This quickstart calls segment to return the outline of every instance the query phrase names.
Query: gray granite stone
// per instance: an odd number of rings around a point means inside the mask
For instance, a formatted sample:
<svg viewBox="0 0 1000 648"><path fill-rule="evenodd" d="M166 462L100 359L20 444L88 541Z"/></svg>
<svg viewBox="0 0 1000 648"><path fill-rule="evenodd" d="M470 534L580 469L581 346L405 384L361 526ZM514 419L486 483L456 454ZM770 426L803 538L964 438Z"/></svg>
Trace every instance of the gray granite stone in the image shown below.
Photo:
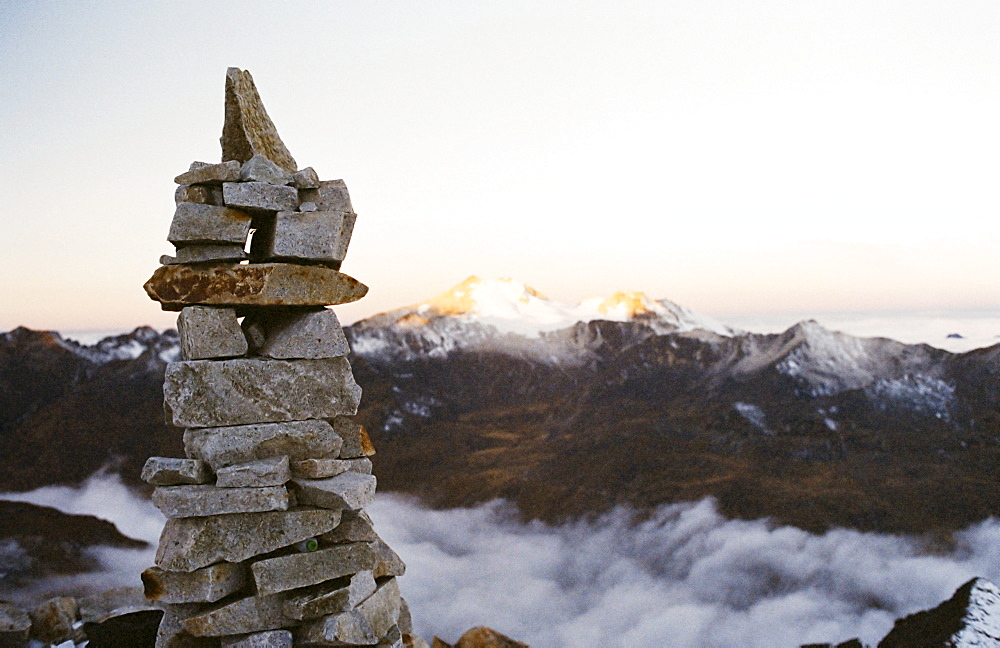
<svg viewBox="0 0 1000 648"><path fill-rule="evenodd" d="M317 172L311 167L307 167L297 171L293 175L293 186L299 189L319 188L320 182Z"/></svg>
<svg viewBox="0 0 1000 648"><path fill-rule="evenodd" d="M329 422L321 420L302 421L194 429L187 429L184 434L185 453L190 457L201 459L217 471L228 466L287 455L292 462L312 457L337 457L341 450L342 441Z"/></svg>
<svg viewBox="0 0 1000 648"><path fill-rule="evenodd" d="M61 596L46 600L28 613L31 620L30 638L49 644L59 644L71 639L77 634L73 626L79 619L79 605L75 597Z"/></svg>
<svg viewBox="0 0 1000 648"><path fill-rule="evenodd" d="M324 645L369 645L378 644L395 627L398 634L397 620L400 612L400 599L399 590L395 578L388 578L378 583L378 590L354 609L343 613L332 615L305 624L293 630L297 643ZM392 643L396 643L397 639L393 638Z"/></svg>
<svg viewBox="0 0 1000 648"><path fill-rule="evenodd" d="M297 165L281 139L261 100L250 72L233 67L227 70L225 90L225 118L221 140L223 160L235 160L242 164L256 154L262 154L290 173L295 173Z"/></svg>
<svg viewBox="0 0 1000 648"><path fill-rule="evenodd" d="M178 427L211 427L270 422L298 421L356 414L362 389L356 384L347 358L280 360L241 359L213 361L198 360L169 363L165 372L164 397L167 421Z"/></svg>
<svg viewBox="0 0 1000 648"><path fill-rule="evenodd" d="M216 605L207 610L195 614L182 621L181 626L185 632L199 637L233 635L277 629L289 624L282 614L283 596L271 596L256 595Z"/></svg>
<svg viewBox="0 0 1000 648"><path fill-rule="evenodd" d="M165 603L214 602L243 588L249 583L246 565L221 562L189 572L169 571L156 567L151 567L142 572L141 577L144 587L144 594L147 599Z"/></svg>
<svg viewBox="0 0 1000 648"><path fill-rule="evenodd" d="M299 202L298 192L294 187L274 185L262 182L248 182L230 183L223 183L223 197L225 205L236 208L271 211L294 210L298 208Z"/></svg>
<svg viewBox="0 0 1000 648"><path fill-rule="evenodd" d="M286 260L338 264L345 258L356 219L356 214L349 212L325 211L278 211L273 232L263 238L260 253L265 260Z"/></svg>
<svg viewBox="0 0 1000 648"><path fill-rule="evenodd" d="M293 176L263 155L257 154L242 164L240 175L240 180L244 182L261 182L281 186L291 184L293 180Z"/></svg>
<svg viewBox="0 0 1000 648"><path fill-rule="evenodd" d="M322 479L292 479L297 498L303 505L311 505L331 509L348 509L355 510L363 508L373 501L376 488L376 479L374 475L351 472L345 472L333 477Z"/></svg>
<svg viewBox="0 0 1000 648"><path fill-rule="evenodd" d="M378 537L371 543L377 557L377 561L373 570L375 578L381 578L387 576L400 576L404 575L406 569L405 564L395 551L390 548L382 539Z"/></svg>
<svg viewBox="0 0 1000 648"><path fill-rule="evenodd" d="M318 211L318 209L315 202L308 201L300 203L299 210L301 212L313 212Z"/></svg>
<svg viewBox="0 0 1000 648"><path fill-rule="evenodd" d="M221 648L291 648L293 644L293 636L291 632L287 630L270 630L251 634L226 637L221 638Z"/></svg>
<svg viewBox="0 0 1000 648"><path fill-rule="evenodd" d="M244 331L249 327L254 327L262 331L264 342L254 351L262 356L278 359L294 359L299 358L316 359L346 356L350 351L346 337L337 317L333 311L328 309L313 310L296 309L274 312L264 311L247 316L243 321Z"/></svg>
<svg viewBox="0 0 1000 648"><path fill-rule="evenodd" d="M0 646L13 647L27 646L31 621L28 614L16 605L5 601L0 601Z"/></svg>
<svg viewBox="0 0 1000 648"><path fill-rule="evenodd" d="M283 263L229 264L212 264L191 265L161 265L143 286L150 298L161 303L163 310L180 310L189 305L293 307L326 306L356 301L367 293L367 286L355 279L334 269L316 265L302 265Z"/></svg>
<svg viewBox="0 0 1000 648"><path fill-rule="evenodd" d="M216 486L222 488L257 487L276 486L283 485L291 479L291 474L288 456L281 456L252 461L238 464L219 469L216 474Z"/></svg>
<svg viewBox="0 0 1000 648"><path fill-rule="evenodd" d="M252 564L251 568L258 593L269 594L313 585L336 578L367 570L373 570L377 561L377 555L369 543L351 543L324 548L313 552L297 553L260 560Z"/></svg>
<svg viewBox="0 0 1000 648"><path fill-rule="evenodd" d="M333 529L339 523L340 512L314 509L282 512L253 513L206 517L168 519L161 535L156 557L156 565L165 570L190 571L222 561L238 563L250 558L315 537Z"/></svg>
<svg viewBox="0 0 1000 648"><path fill-rule="evenodd" d="M157 631L155 643L155 648L218 648L218 640L211 638L194 637L183 630L182 623L187 617L199 612L204 606L200 604L193 604L163 605L164 613Z"/></svg>
<svg viewBox="0 0 1000 648"><path fill-rule="evenodd" d="M207 185L180 185L175 191L175 203L187 202L223 206L223 198L221 186Z"/></svg>
<svg viewBox="0 0 1000 648"><path fill-rule="evenodd" d="M237 181L239 177L241 163L233 161L224 162L215 164L200 162L193 162L188 171L176 177L174 181L180 185L188 185L207 184L218 185L224 182Z"/></svg>
<svg viewBox="0 0 1000 648"><path fill-rule="evenodd" d="M412 616L408 604L405 599L401 595L400 602L400 614L397 623L402 634L413 634L413 629Z"/></svg>
<svg viewBox="0 0 1000 648"><path fill-rule="evenodd" d="M194 360L216 358L238 357L246 354L249 348L234 309L202 306L190 306L183 309L177 319L177 329L180 340L181 356L184 360Z"/></svg>
<svg viewBox="0 0 1000 648"><path fill-rule="evenodd" d="M249 258L242 245L189 245L176 249L175 256L163 255L159 258L162 265L169 265L216 262L237 262Z"/></svg>
<svg viewBox="0 0 1000 648"><path fill-rule="evenodd" d="M314 202L320 211L331 211L354 212L346 185L342 179L337 180L323 181L319 183L319 187L314 189L301 189L299 193L301 201Z"/></svg>
<svg viewBox="0 0 1000 648"><path fill-rule="evenodd" d="M111 618L134 612L160 609L145 598L143 590L138 587L125 586L108 590L78 599L81 620L88 623L101 623Z"/></svg>
<svg viewBox="0 0 1000 648"><path fill-rule="evenodd" d="M350 576L346 576L295 592L289 595L283 606L284 616L298 620L307 620L349 610L375 592L376 584L372 571L364 570Z"/></svg>
<svg viewBox="0 0 1000 648"><path fill-rule="evenodd" d="M319 536L319 541L325 545L330 545L351 542L372 542L379 539L373 528L373 524L368 514L363 510L352 511L345 509L342 513L341 522L332 530Z"/></svg>
<svg viewBox="0 0 1000 648"><path fill-rule="evenodd" d="M208 245L245 245L251 225L251 216L242 210L221 206L187 202L177 203L168 235L168 241L179 247L195 244Z"/></svg>
<svg viewBox="0 0 1000 648"><path fill-rule="evenodd" d="M286 486L273 486L257 488L218 488L212 485L191 485L158 487L153 492L152 501L167 518L180 518L223 515L237 513L246 513L287 510L293 502Z"/></svg>
<svg viewBox="0 0 1000 648"><path fill-rule="evenodd" d="M343 459L357 458L375 455L375 449L365 428L348 417L338 417L330 421L338 435L344 442L339 456Z"/></svg>
<svg viewBox="0 0 1000 648"><path fill-rule="evenodd" d="M204 462L194 459L166 457L149 457L146 462L141 473L142 480L151 485L158 486L168 486L190 484L204 484L211 481L211 473L207 466Z"/></svg>
<svg viewBox="0 0 1000 648"><path fill-rule="evenodd" d="M368 459L363 457L354 459L326 459L312 458L294 462L291 466L291 472L294 477L302 479L322 479L332 477L348 471L360 473L372 474L372 462Z"/></svg>

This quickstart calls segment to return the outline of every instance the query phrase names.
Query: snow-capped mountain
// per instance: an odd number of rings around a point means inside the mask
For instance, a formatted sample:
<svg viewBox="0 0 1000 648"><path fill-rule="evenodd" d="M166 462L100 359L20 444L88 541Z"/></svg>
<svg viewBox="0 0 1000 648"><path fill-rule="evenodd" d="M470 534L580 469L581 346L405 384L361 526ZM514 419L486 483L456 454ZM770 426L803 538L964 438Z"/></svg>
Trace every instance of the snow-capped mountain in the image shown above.
<svg viewBox="0 0 1000 648"><path fill-rule="evenodd" d="M438 297L346 326L355 376L364 391L358 418L370 431L379 450L380 488L419 494L432 504L452 507L504 496L528 515L550 519L587 514L625 503L640 509L714 495L728 516L773 517L814 530L835 524L890 532L953 528L1000 513L1000 491L989 488L1000 452L1000 345L956 354L925 345L910 345L883 338L856 338L808 321L771 335L735 331L669 302L624 293L571 305L558 303L515 281L469 279ZM162 422L162 383L165 364L177 357L177 333L141 329L87 346L63 339L57 334L19 329L0 335L0 490L79 480L108 464L131 480L149 455L180 456L180 434Z"/></svg>
<svg viewBox="0 0 1000 648"><path fill-rule="evenodd" d="M878 644L878 648L909 648L915 646L925 646L929 648L994 648L1000 645L1000 588L988 580L981 578L974 578L960 587L951 598L935 608L898 619L892 631Z"/></svg>
<svg viewBox="0 0 1000 648"><path fill-rule="evenodd" d="M458 349L503 349L510 353L520 353L551 362L579 362L579 354L565 332L580 324L597 320L642 323L655 335L699 330L730 337L737 332L710 317L699 314L667 300L654 301L641 292L619 292L607 298L592 298L573 305L550 299L523 283L509 279L484 279L471 276L452 288L426 301L369 318L353 325L352 350L360 356L389 355L412 358L420 356L443 357Z"/></svg>

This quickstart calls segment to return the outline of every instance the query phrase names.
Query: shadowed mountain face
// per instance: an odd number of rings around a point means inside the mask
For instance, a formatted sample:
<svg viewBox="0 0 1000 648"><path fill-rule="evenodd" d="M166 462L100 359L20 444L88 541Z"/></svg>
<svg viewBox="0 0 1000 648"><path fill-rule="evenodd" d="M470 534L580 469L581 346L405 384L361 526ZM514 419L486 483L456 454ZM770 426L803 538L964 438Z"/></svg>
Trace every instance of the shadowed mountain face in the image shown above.
<svg viewBox="0 0 1000 648"><path fill-rule="evenodd" d="M995 489L995 467L1000 459L1000 346L957 355L927 346L846 336L807 321L775 336L700 330L693 314L655 303L616 321L598 319L535 331L511 330L460 311L414 307L371 318L347 328L356 380L365 390L358 418L368 427L378 451L375 459L380 490L412 493L437 506L468 505L502 496L516 503L525 516L553 520L592 514L623 503L642 511L664 503L716 497L726 515L742 518L772 517L813 531L839 525L866 530L918 532L955 529L1000 512L1000 489ZM176 334L141 329L94 347L77 347L54 334L19 330L0 335L0 375L4 408L0 426L0 490L24 490L45 484L77 482L108 463L132 483L149 455L181 456L180 431L163 424L161 387L165 362L176 358Z"/></svg>

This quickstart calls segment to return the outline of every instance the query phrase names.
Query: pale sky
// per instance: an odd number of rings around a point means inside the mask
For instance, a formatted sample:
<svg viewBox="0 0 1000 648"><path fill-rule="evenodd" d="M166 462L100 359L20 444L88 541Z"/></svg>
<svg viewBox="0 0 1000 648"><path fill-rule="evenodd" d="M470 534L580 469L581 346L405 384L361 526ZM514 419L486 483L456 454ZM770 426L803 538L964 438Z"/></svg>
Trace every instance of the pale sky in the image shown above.
<svg viewBox="0 0 1000 648"><path fill-rule="evenodd" d="M1000 309L1000 4L993 0L683 1L247 2L0 2L0 331L19 325L47 329L166 327L174 323L140 288L171 247L165 240L173 212L173 178L195 160L218 161L226 67L249 68L275 125L300 166L313 166L323 179L345 178L359 217L344 271L371 286L368 298L337 310L344 322L428 298L471 275L514 277L563 302L635 289L720 317L756 314L925 309Z"/></svg>

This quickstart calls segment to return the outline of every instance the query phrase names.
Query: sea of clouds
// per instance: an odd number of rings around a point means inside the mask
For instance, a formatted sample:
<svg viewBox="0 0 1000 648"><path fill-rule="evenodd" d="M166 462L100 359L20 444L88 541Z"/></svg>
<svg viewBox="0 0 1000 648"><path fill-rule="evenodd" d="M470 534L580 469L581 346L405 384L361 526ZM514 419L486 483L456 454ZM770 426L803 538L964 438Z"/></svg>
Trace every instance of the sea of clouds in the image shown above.
<svg viewBox="0 0 1000 648"><path fill-rule="evenodd" d="M508 506L498 501L474 508L434 511L402 496L380 495L369 510L380 534L402 557L409 568L399 582L412 611L417 633L429 640L434 634L452 642L473 625L488 625L537 648L552 647L732 646L785 648L811 642L844 640L857 636L872 644L886 634L898 616L937 605L972 576L1000 580L1000 521L989 519L960 532L948 552L932 552L918 539L837 529L820 535L762 521L733 521L721 516L712 500L660 507L650 518L637 522L623 509L591 521L554 526L520 522ZM136 495L114 475L98 474L78 488L52 486L21 494L0 494L0 498L51 506L69 513L88 513L113 521L124 534L150 541L148 550L94 549L105 571L33 584L30 591L0 592L0 598L39 602L52 593L94 591L124 584L139 585L138 573L152 564L163 517L150 502Z"/></svg>

